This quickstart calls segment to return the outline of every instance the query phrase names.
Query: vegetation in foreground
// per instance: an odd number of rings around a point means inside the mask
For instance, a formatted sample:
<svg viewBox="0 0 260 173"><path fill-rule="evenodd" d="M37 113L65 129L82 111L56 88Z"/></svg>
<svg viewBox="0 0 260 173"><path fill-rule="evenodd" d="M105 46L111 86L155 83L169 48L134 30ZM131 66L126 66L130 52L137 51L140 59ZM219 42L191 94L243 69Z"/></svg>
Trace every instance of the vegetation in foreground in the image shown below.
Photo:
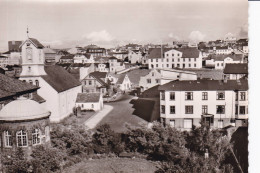
<svg viewBox="0 0 260 173"><path fill-rule="evenodd" d="M114 132L107 124L102 125L94 131L86 131L84 126L76 125L68 127L61 124L54 125L51 134L52 147L39 146L33 149L30 159L26 159L21 148L15 152L6 154L2 156L2 162L6 172L11 173L19 172L23 173L32 172L40 172L38 173L60 171L84 160L90 159L95 159L111 157L115 158L120 157L125 153L131 153L136 156L141 156L148 160L161 163L156 171L157 173L170 172L184 173L189 172L193 173L200 172L214 172L233 173L233 167L225 162L226 157L229 157L230 153L229 149L230 145L229 139L217 130L211 130L206 126L202 125L201 127L195 128L190 132L182 132L170 127L163 127L160 123L155 123L152 128L128 128L128 132L118 133Z"/></svg>

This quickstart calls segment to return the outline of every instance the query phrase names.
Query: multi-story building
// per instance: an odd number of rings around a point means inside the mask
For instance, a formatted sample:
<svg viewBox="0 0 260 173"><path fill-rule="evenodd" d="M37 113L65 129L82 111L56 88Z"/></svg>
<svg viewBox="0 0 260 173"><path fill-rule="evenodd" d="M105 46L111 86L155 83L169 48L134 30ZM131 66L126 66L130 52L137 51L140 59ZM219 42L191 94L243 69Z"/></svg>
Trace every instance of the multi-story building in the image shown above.
<svg viewBox="0 0 260 173"><path fill-rule="evenodd" d="M85 52L94 56L93 57L101 56L105 56L106 54L106 50L105 48L101 48L95 45L91 45L93 44L89 45L83 48L87 51Z"/></svg>
<svg viewBox="0 0 260 173"><path fill-rule="evenodd" d="M120 71L125 69L125 64L121 61L118 60L118 59L114 57L110 57L109 60L109 71L113 73Z"/></svg>
<svg viewBox="0 0 260 173"><path fill-rule="evenodd" d="M76 54L73 58L73 62L76 63L94 63L94 61L95 63L94 58L92 54Z"/></svg>
<svg viewBox="0 0 260 173"><path fill-rule="evenodd" d="M206 58L205 62L205 66L208 67L214 68L217 69L224 69L226 64L233 63L243 63L245 62L244 57L242 54L234 54L222 55L218 54L220 55L211 55L207 58Z"/></svg>
<svg viewBox="0 0 260 173"><path fill-rule="evenodd" d="M194 126L200 126L200 122L203 121L212 128L223 128L230 125L237 126L246 125L248 117L248 81L243 79L239 80L226 80L222 81L218 80L208 80L186 81L173 81L159 87L160 93L160 113L161 121L165 124L169 124L174 127L181 130L190 130Z"/></svg>
<svg viewBox="0 0 260 173"><path fill-rule="evenodd" d="M158 68L202 68L202 55L200 51L196 48L180 48L176 49L168 48L155 48L150 51L149 50L148 61L148 65L149 69Z"/></svg>
<svg viewBox="0 0 260 173"><path fill-rule="evenodd" d="M231 80L236 80L240 79L244 77L248 77L248 64L246 63L242 63L244 64L226 64L225 68L223 72L224 72L224 78Z"/></svg>
<svg viewBox="0 0 260 173"><path fill-rule="evenodd" d="M225 46L215 46L217 47L213 47L213 52L218 55L224 55L231 54L233 50L231 47Z"/></svg>

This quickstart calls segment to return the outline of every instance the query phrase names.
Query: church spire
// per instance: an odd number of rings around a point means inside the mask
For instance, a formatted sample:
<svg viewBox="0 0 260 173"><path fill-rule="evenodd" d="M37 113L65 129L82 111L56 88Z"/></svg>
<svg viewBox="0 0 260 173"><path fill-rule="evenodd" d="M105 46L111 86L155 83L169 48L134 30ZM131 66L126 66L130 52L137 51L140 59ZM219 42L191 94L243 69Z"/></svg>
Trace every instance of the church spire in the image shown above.
<svg viewBox="0 0 260 173"><path fill-rule="evenodd" d="M29 40L29 30L27 25L27 37Z"/></svg>

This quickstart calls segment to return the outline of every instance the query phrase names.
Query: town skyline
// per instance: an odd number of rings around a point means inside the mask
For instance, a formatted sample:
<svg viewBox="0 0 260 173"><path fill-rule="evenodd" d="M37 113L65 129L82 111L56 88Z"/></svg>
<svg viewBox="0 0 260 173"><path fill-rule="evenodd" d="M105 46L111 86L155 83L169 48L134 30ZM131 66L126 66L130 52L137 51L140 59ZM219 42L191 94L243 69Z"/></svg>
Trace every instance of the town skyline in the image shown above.
<svg viewBox="0 0 260 173"><path fill-rule="evenodd" d="M96 44L108 48L129 43L147 44L148 43L168 43L174 41L193 41L195 42L222 39L227 35L233 36L239 38L247 37L247 9L248 5L246 0L232 1L201 1L197 2L189 0L181 1L163 1L163 4L156 0L150 1L122 1L104 1L99 2L78 0L72 3L72 1L41 1L20 0L19 2L2 0L1 3L1 15L0 20L3 25L0 26L0 32L3 33L0 39L0 51L7 51L7 42L14 40L26 40L26 28L29 27L29 36L38 38L45 45L49 45L54 48L69 48L78 45Z"/></svg>

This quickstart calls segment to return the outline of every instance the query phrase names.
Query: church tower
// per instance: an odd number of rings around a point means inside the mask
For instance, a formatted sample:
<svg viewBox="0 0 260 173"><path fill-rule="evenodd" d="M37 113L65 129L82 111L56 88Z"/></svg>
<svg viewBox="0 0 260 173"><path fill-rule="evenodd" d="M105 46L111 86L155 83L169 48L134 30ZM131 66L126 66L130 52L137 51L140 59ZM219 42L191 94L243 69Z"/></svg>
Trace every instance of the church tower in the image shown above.
<svg viewBox="0 0 260 173"><path fill-rule="evenodd" d="M43 50L44 46L36 39L32 38L29 38L28 33L28 27L27 29L27 40L23 42L20 46L22 53L22 71L20 75L20 80L22 80L31 83L35 85L39 85L39 80L38 78L43 75L47 75L44 69L44 65L45 59Z"/></svg>

